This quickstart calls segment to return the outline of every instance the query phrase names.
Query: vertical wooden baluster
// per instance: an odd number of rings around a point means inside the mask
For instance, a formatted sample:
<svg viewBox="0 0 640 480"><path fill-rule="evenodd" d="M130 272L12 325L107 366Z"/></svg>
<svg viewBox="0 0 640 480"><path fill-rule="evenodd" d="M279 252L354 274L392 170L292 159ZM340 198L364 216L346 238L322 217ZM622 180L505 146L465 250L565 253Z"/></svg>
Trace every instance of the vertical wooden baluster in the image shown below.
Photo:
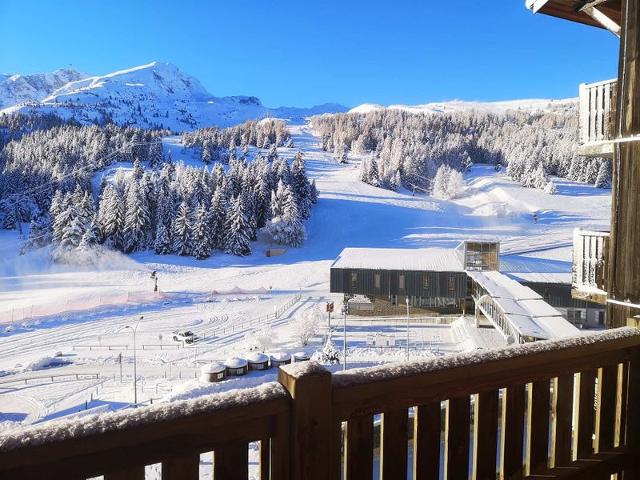
<svg viewBox="0 0 640 480"><path fill-rule="evenodd" d="M595 379L597 375L597 370L590 370L580 372L579 394L577 418L577 425L578 429L575 441L576 445L577 459L583 459L588 458L592 456L594 449L593 435L595 428Z"/></svg>
<svg viewBox="0 0 640 480"><path fill-rule="evenodd" d="M616 447L624 444L626 420L626 406L628 383L628 372L629 364L625 362L618 366L618 374L616 400L615 433L614 431L614 444Z"/></svg>
<svg viewBox="0 0 640 480"><path fill-rule="evenodd" d="M331 428L331 442L334 447L330 450L329 468L330 480L341 480L341 470L344 465L342 455L346 455L346 444L343 429L343 422L334 418Z"/></svg>
<svg viewBox="0 0 640 480"><path fill-rule="evenodd" d="M416 407L414 422L413 468L414 474L414 478L418 480L439 480L440 462L441 424L441 402L437 401L428 404Z"/></svg>
<svg viewBox="0 0 640 480"><path fill-rule="evenodd" d="M383 412L382 417L382 424L380 454L380 470L381 474L380 478L383 480L406 479L407 475L408 447L408 413L407 409L396 410Z"/></svg>
<svg viewBox="0 0 640 480"><path fill-rule="evenodd" d="M615 434L615 417L618 369L617 365L600 368L598 379L598 406L596 418L596 452L605 452L609 450L614 446Z"/></svg>
<svg viewBox="0 0 640 480"><path fill-rule="evenodd" d="M277 415L274 419L274 431L270 440L270 474L269 478L273 480L288 480L290 476L290 425L289 412L285 412Z"/></svg>
<svg viewBox="0 0 640 480"><path fill-rule="evenodd" d="M214 452L214 471L213 480L248 480L248 443L232 443L218 448Z"/></svg>
<svg viewBox="0 0 640 480"><path fill-rule="evenodd" d="M145 480L145 466L139 466L137 467L132 467L130 468L112 472L110 472L104 475L104 480Z"/></svg>
<svg viewBox="0 0 640 480"><path fill-rule="evenodd" d="M468 479L469 463L470 414L470 397L460 397L448 400L446 420L445 441L445 477L449 480Z"/></svg>
<svg viewBox="0 0 640 480"><path fill-rule="evenodd" d="M549 380L543 380L541 381L533 382L528 389L528 405L527 422L529 439L525 462L525 470L527 475L539 473L543 471L548 467L549 449L549 425L550 403L550 384Z"/></svg>
<svg viewBox="0 0 640 480"><path fill-rule="evenodd" d="M373 415L365 415L351 418L347 423L345 437L345 479L351 480L362 479L371 480L373 476Z"/></svg>
<svg viewBox="0 0 640 480"><path fill-rule="evenodd" d="M497 457L499 394L498 390L488 392L484 392L475 396L474 415L473 469L473 474L472 478L475 480L495 480L496 476L496 461Z"/></svg>
<svg viewBox="0 0 640 480"><path fill-rule="evenodd" d="M197 480L199 477L199 472L200 454L194 454L188 456L176 458L162 462L162 480Z"/></svg>
<svg viewBox="0 0 640 480"><path fill-rule="evenodd" d="M569 374L558 377L553 380L553 422L551 448L552 448L551 461L552 466L556 467L568 465L572 460L572 435L573 395L574 374Z"/></svg>
<svg viewBox="0 0 640 480"><path fill-rule="evenodd" d="M524 426L525 396L525 385L510 386L504 390L502 414L501 461L501 467L500 478L503 480L518 479L522 478L523 468Z"/></svg>
<svg viewBox="0 0 640 480"><path fill-rule="evenodd" d="M271 438L267 437L260 440L259 451L260 449L260 480L269 480L270 476L270 439Z"/></svg>

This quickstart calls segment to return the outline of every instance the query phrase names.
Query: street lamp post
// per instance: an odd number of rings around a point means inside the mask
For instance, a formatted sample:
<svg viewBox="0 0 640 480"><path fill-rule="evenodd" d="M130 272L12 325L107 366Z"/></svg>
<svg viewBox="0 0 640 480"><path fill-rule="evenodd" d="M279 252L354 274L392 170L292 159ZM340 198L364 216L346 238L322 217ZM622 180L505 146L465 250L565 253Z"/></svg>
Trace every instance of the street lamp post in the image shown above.
<svg viewBox="0 0 640 480"><path fill-rule="evenodd" d="M134 404L137 408L138 401L137 400L137 359L136 338L136 334L139 323L143 318L141 315L139 319L134 328L133 326L128 325L123 328L126 329L131 329L133 333L133 350L134 356L133 354L134 360Z"/></svg>
<svg viewBox="0 0 640 480"><path fill-rule="evenodd" d="M343 332L344 336L343 343L343 370L346 371L347 365L347 323L348 303L345 302L342 308L343 318Z"/></svg>
<svg viewBox="0 0 640 480"><path fill-rule="evenodd" d="M409 303L409 298L407 295L406 299L407 319L407 333L406 352L406 356L407 362L409 359L409 351L410 331L410 324Z"/></svg>

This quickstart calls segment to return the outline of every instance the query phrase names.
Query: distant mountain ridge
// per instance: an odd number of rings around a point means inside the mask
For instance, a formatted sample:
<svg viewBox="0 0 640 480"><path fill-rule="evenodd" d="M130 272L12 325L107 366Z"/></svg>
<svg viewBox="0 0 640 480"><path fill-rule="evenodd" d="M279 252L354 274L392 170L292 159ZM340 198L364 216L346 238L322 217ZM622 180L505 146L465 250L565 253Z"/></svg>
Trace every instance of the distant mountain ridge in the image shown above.
<svg viewBox="0 0 640 480"><path fill-rule="evenodd" d="M210 94L195 77L186 74L170 63L153 62L148 64L99 76L84 76L72 79L57 87L42 98L33 98L3 109L0 113L12 113L17 112L39 114L52 113L66 119L74 119L82 123L101 123L112 121L120 125L131 125L143 128L169 128L175 131L189 130L213 125L223 127L240 123L252 119L275 117L293 120L301 120L310 115L347 111L346 107L335 104L326 104L308 108L286 107L266 108L256 96L241 96L217 97Z"/></svg>
<svg viewBox="0 0 640 480"><path fill-rule="evenodd" d="M400 104L385 106L377 104L363 104L349 110L349 113L367 113L374 111L387 109L392 110L400 110L412 113L449 113L474 110L479 111L497 113L502 113L508 111L520 111L532 113L539 112L555 112L559 113L576 111L578 106L578 98L568 98L566 99L528 99L488 102L455 100L440 102L434 102L418 105L404 105Z"/></svg>
<svg viewBox="0 0 640 480"><path fill-rule="evenodd" d="M1 109L25 102L37 102L49 96L55 91L71 82L85 78L86 75L71 68L66 68L47 73L40 73L23 75L19 74L0 74L0 109Z"/></svg>

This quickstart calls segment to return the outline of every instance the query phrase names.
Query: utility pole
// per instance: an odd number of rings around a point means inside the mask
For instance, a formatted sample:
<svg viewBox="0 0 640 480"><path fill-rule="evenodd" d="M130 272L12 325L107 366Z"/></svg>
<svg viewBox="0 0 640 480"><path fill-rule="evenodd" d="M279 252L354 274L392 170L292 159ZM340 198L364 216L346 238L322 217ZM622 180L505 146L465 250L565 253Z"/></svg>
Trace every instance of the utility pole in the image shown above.
<svg viewBox="0 0 640 480"><path fill-rule="evenodd" d="M124 329L131 329L133 333L133 341L134 375L134 405L137 407L138 402L137 397L137 359L136 338L136 334L139 323L143 318L141 315L139 319L134 328L130 326L125 326Z"/></svg>
<svg viewBox="0 0 640 480"><path fill-rule="evenodd" d="M120 382L121 384L123 380L122 363L122 352L120 352L119 355L118 359L120 374Z"/></svg>
<svg viewBox="0 0 640 480"><path fill-rule="evenodd" d="M406 356L407 362L409 359L409 352L410 332L410 324L409 303L409 298L407 295L406 299L407 319L407 328L406 349Z"/></svg>

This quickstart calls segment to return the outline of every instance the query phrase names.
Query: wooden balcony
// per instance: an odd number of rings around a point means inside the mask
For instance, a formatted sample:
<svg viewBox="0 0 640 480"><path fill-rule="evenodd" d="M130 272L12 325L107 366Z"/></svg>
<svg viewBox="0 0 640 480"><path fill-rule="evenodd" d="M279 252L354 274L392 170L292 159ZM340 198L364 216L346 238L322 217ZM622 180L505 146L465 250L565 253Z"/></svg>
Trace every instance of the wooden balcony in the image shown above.
<svg viewBox="0 0 640 480"><path fill-rule="evenodd" d="M640 478L640 335L636 329L627 328L553 342L541 342L472 354L466 354L334 374L309 361L280 368L279 381L245 390L111 414L36 426L0 435L0 479L81 479L104 475L105 480L143 479L145 465L161 463L161 479L199 479L200 453L213 451L213 479L246 479L248 475L248 442L260 441L260 479L310 480L371 479L377 467L382 479L439 479L441 470L447 480L480 479L609 479L611 474L623 474L625 479Z"/></svg>
<svg viewBox="0 0 640 480"><path fill-rule="evenodd" d="M579 88L579 145L576 153L585 156L611 157L613 153L613 148L614 116L617 88L617 79L588 84L581 84Z"/></svg>
<svg viewBox="0 0 640 480"><path fill-rule="evenodd" d="M609 240L609 232L574 229L573 248L572 285L572 298L605 304L607 296L607 276Z"/></svg>

